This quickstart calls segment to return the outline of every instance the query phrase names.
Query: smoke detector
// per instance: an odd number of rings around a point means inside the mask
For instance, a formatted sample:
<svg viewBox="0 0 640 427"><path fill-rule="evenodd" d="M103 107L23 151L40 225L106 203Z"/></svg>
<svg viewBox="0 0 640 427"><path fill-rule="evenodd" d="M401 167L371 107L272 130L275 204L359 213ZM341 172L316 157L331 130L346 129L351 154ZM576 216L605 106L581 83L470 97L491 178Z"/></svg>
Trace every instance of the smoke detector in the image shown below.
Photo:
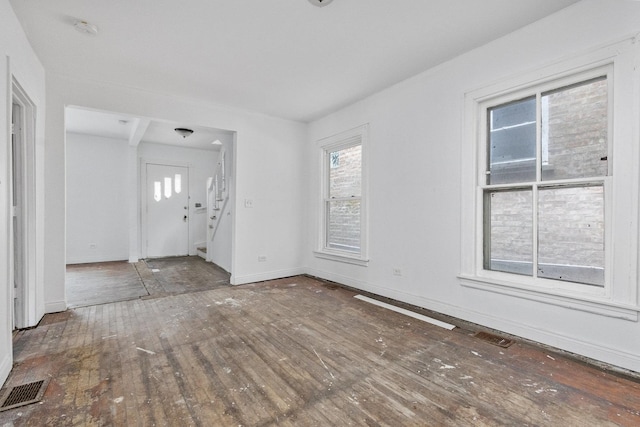
<svg viewBox="0 0 640 427"><path fill-rule="evenodd" d="M309 0L310 3L318 7L323 7L328 5L334 0Z"/></svg>
<svg viewBox="0 0 640 427"><path fill-rule="evenodd" d="M98 34L98 27L95 25L83 20L78 20L74 22L74 26L76 30L82 33L94 36Z"/></svg>

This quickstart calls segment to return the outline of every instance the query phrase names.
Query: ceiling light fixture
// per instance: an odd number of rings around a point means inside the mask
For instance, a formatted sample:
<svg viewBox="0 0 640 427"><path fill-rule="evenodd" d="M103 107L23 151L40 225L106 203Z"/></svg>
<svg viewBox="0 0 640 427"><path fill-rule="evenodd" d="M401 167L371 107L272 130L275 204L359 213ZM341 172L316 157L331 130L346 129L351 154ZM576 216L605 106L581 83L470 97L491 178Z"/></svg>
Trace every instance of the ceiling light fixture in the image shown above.
<svg viewBox="0 0 640 427"><path fill-rule="evenodd" d="M94 36L98 34L98 28L96 25L88 23L87 21L81 20L77 20L74 24L75 29L80 32L84 34L86 34Z"/></svg>
<svg viewBox="0 0 640 427"><path fill-rule="evenodd" d="M186 128L175 128L174 131L179 135L183 137L183 139L191 135L194 131L190 129Z"/></svg>
<svg viewBox="0 0 640 427"><path fill-rule="evenodd" d="M309 0L310 3L318 7L323 7L328 5L334 0Z"/></svg>

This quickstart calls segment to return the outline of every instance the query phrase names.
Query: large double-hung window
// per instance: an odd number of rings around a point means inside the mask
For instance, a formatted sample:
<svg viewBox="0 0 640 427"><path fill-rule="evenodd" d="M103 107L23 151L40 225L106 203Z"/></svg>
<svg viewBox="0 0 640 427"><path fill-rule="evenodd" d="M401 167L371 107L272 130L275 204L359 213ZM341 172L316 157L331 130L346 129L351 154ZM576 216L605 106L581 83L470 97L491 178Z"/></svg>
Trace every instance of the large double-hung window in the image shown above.
<svg viewBox="0 0 640 427"><path fill-rule="evenodd" d="M466 131L462 155L462 230L461 285L632 320L638 320L638 217L639 185L638 112L640 101L631 88L640 84L635 68L638 54L631 40L466 93Z"/></svg>
<svg viewBox="0 0 640 427"><path fill-rule="evenodd" d="M505 102L489 103L485 109L486 119L484 178L480 185L483 193L483 263L484 269L604 287L605 267L606 216L605 201L608 195L609 163L609 92L608 69L602 69L600 75L584 80L576 75L576 82L567 86L543 87L524 98Z"/></svg>

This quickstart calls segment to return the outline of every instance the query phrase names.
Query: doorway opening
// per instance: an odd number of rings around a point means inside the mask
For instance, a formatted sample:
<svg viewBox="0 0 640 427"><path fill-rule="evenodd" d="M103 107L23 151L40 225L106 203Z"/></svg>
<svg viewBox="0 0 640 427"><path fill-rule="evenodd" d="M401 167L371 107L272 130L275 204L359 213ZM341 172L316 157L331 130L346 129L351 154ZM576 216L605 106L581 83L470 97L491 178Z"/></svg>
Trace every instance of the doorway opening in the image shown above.
<svg viewBox="0 0 640 427"><path fill-rule="evenodd" d="M15 79L12 82L11 129L10 160L11 164L10 174L11 179L10 188L11 192L10 263L10 281L13 285L13 297L12 314L13 329L21 329L30 326L31 322L35 322L35 269L36 265L35 260L35 192L35 105Z"/></svg>
<svg viewBox="0 0 640 427"><path fill-rule="evenodd" d="M233 154L235 143L235 132L226 130L97 110L76 106L68 106L65 111L66 153L66 261L67 267L123 261L136 265L141 259L188 256L195 257L199 255L198 248L208 245L208 229L207 192L209 178L215 175L223 149L226 153L226 178L229 183L229 198L235 195ZM231 201L224 217L226 222L218 235L217 258L205 259L231 273L233 248L232 227L235 218ZM173 129L186 126L194 131L187 139ZM66 291L68 295L76 287L71 276L67 276ZM229 262L222 266L218 259Z"/></svg>

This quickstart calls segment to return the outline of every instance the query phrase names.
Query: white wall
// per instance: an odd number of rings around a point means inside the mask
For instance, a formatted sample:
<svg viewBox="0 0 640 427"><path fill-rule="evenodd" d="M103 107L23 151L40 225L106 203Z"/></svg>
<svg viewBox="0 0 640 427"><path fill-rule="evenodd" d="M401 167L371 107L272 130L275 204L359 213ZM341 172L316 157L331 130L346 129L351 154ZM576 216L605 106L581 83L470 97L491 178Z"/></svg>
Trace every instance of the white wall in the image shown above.
<svg viewBox="0 0 640 427"><path fill-rule="evenodd" d="M81 134L67 133L66 160L67 205L66 264L125 260L129 259L128 214L129 194L137 190L128 188L127 167L128 141Z"/></svg>
<svg viewBox="0 0 640 427"><path fill-rule="evenodd" d="M142 162L159 162L163 164L189 165L189 255L196 255L196 244L206 242L206 217L206 188L207 178L214 174L218 158L218 152L212 151L178 147L144 142L138 146L138 154ZM203 208L195 209L195 203L200 203ZM141 188L145 185L142 181Z"/></svg>
<svg viewBox="0 0 640 427"><path fill-rule="evenodd" d="M8 155L9 151L10 132L9 127L11 113L6 109L11 103L11 94L7 91L11 86L11 75L15 78L35 104L37 109L35 159L35 180L36 188L43 188L44 129L45 105L44 70L26 38L9 2L5 0L0 0L0 225L0 384L4 383L12 367L12 305L11 288L9 277L10 265L9 246L10 202L9 197L10 191L9 182L10 172ZM31 304L28 322L29 326L34 326L44 313L43 272L43 258L44 254L43 237L44 214L43 207L43 193L38 191L35 201L36 214L35 223L36 243L35 264L32 269L35 277L29 290Z"/></svg>
<svg viewBox="0 0 640 427"><path fill-rule="evenodd" d="M232 209L236 215L233 255L232 283L242 283L302 273L301 244L303 213L301 200L304 188L300 178L302 174L302 152L306 135L306 125L299 123L221 107L211 103L184 99L93 81L47 74L46 165L46 239L44 247L47 254L45 270L47 279L46 296L47 312L66 308L64 288L65 272L65 155L64 106L71 105L107 111L113 111L138 117L150 117L162 120L190 123L194 125L238 131L235 153L237 178L236 183L236 200L254 199L254 209L246 209L237 202ZM258 263L257 256L264 253L270 257L267 263Z"/></svg>
<svg viewBox="0 0 640 427"><path fill-rule="evenodd" d="M307 182L307 209L305 261L309 273L455 316L552 345L640 372L640 323L464 287L459 282L461 243L461 147L465 123L464 93L501 80L540 68L553 62L628 36L640 31L640 3L631 1L586 0L543 20L310 124L306 154ZM317 140L360 125L369 122L370 222L370 262L367 268L313 257L318 216L321 209ZM401 278L392 274L394 267L402 270ZM635 141L615 142L639 144Z"/></svg>

